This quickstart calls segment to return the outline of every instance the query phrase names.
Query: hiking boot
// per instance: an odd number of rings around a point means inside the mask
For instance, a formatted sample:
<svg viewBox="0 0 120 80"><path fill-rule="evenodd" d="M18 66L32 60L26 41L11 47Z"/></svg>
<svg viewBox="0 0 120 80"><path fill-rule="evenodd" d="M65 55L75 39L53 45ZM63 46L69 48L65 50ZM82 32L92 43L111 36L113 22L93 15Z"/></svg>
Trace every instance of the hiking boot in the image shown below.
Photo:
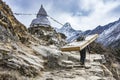
<svg viewBox="0 0 120 80"><path fill-rule="evenodd" d="M80 62L80 65L86 65L82 62Z"/></svg>

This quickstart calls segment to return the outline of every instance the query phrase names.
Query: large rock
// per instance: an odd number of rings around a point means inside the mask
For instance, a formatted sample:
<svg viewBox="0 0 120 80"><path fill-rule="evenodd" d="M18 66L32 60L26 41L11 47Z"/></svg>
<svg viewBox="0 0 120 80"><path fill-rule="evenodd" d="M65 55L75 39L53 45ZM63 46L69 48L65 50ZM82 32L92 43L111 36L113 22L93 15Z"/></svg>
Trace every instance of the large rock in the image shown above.
<svg viewBox="0 0 120 80"><path fill-rule="evenodd" d="M28 48L24 49L23 49L18 46L17 45L16 50L13 50L12 46L8 45L10 46L5 46L7 45L3 46L4 45L0 46L0 65L3 69L4 68L15 70L18 70L22 75L26 76L33 77L39 74L40 71L43 70L44 66L43 68L43 63L44 61L40 58L39 57L34 55L35 54L32 54L28 51L24 51ZM28 49L30 50L29 47Z"/></svg>

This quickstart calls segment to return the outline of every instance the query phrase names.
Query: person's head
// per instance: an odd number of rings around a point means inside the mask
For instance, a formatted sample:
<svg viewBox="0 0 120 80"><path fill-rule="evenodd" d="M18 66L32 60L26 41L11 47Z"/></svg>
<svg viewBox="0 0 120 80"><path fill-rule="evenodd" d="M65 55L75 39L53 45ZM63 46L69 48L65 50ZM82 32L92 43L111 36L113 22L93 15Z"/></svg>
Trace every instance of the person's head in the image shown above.
<svg viewBox="0 0 120 80"><path fill-rule="evenodd" d="M84 41L85 40L85 36L81 36L77 38L77 41Z"/></svg>

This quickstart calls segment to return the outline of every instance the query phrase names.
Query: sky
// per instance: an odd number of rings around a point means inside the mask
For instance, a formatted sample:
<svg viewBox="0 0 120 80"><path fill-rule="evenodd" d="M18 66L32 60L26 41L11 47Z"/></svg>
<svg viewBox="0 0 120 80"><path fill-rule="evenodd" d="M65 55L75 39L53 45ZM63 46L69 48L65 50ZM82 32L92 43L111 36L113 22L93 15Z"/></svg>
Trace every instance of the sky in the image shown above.
<svg viewBox="0 0 120 80"><path fill-rule="evenodd" d="M38 12L42 3L48 15L52 17L61 23L64 24L67 22L69 22L74 29L79 30L85 31L86 30L91 30L95 28L99 25L101 25L102 26L114 21L118 20L120 17L120 0L2 0L8 4L14 13L23 13L34 14L38 13ZM27 27L29 27L32 20L36 18L36 15L15 15L16 18ZM55 27L60 28L63 26L55 22L49 18L51 25L51 26Z"/></svg>

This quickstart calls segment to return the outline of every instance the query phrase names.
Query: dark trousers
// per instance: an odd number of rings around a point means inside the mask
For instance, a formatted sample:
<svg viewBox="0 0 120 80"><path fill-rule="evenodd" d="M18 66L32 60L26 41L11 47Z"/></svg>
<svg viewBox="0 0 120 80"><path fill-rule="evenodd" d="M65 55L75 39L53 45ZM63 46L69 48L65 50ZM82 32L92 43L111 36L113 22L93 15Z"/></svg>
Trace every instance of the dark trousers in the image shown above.
<svg viewBox="0 0 120 80"><path fill-rule="evenodd" d="M81 50L80 53L80 61L82 65L84 65L86 57L86 48L85 48Z"/></svg>

